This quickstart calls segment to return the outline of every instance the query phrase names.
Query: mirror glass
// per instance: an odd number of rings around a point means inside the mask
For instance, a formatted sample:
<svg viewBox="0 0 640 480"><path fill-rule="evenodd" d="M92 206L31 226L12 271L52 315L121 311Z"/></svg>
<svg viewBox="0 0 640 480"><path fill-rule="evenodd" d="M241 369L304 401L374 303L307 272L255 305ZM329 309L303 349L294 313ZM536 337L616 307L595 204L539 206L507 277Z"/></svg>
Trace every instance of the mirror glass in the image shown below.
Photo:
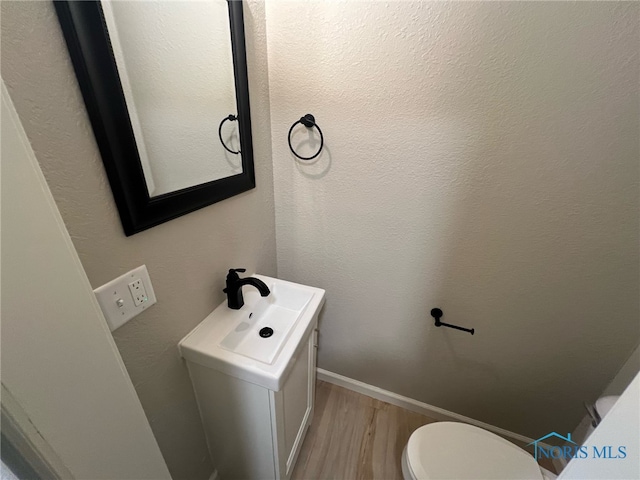
<svg viewBox="0 0 640 480"><path fill-rule="evenodd" d="M186 1L162 0L144 1L102 1L102 8L149 196L153 197L242 173L242 160L240 151L234 73L228 5L226 0Z"/></svg>

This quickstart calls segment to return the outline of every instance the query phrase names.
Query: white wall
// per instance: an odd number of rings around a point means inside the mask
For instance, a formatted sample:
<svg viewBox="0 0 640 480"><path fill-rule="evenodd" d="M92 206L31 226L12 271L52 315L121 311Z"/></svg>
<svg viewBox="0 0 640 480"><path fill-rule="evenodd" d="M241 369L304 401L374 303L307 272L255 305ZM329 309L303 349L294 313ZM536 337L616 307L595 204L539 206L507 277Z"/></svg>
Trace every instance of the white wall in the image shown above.
<svg viewBox="0 0 640 480"><path fill-rule="evenodd" d="M583 414L582 400L595 399L638 343L639 235L638 213L639 121L638 3L498 2L270 2L266 4L279 277L326 288L327 301L320 325L319 367L535 438L552 431L571 431ZM285 142L290 124L311 111L325 133L326 149L315 163L296 162ZM428 310L437 306L445 311L444 321L477 329L475 336L434 326ZM312 151L303 130L293 138L303 155Z"/></svg>
<svg viewBox="0 0 640 480"><path fill-rule="evenodd" d="M612 446L613 455L619 455L618 446L625 446L626 458L602 458L572 459L557 479L562 480L568 479L585 480L634 480L640 477L640 375L636 375L612 409L602 422L590 436L585 443L589 455L593 457L593 447L597 447L599 452L603 452L603 446Z"/></svg>
<svg viewBox="0 0 640 480"><path fill-rule="evenodd" d="M79 479L171 479L169 473L135 391L103 317L85 273L3 83L2 84L2 342L2 383L43 440L50 446L72 477ZM3 408L7 408L6 398L3 394Z"/></svg>
<svg viewBox="0 0 640 480"><path fill-rule="evenodd" d="M245 3L245 15L256 181L256 188L130 237L125 237L87 114L52 2L1 1L1 62L2 74L93 289L139 265L147 265L159 302L114 332L115 340L170 471L174 479L207 480L213 470L187 369L178 354L177 343L224 300L223 290L227 268L242 267L271 276L276 275L276 258L270 120L265 31L264 2Z"/></svg>
<svg viewBox="0 0 640 480"><path fill-rule="evenodd" d="M237 114L227 0L189 1L120 1L102 2L127 101L137 142L141 147L143 165L148 165L145 174L152 182L147 182L153 196L237 174L242 172L241 156L228 153L221 144L218 135L218 124L230 114ZM236 122L227 122L222 133L228 146L236 152L239 148Z"/></svg>

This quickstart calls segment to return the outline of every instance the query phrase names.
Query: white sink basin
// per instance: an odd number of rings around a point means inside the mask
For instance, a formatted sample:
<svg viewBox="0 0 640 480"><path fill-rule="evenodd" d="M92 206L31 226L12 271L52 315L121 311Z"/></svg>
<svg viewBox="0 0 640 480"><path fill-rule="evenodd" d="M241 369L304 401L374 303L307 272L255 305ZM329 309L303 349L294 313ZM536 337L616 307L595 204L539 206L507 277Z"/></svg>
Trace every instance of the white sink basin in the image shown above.
<svg viewBox="0 0 640 480"><path fill-rule="evenodd" d="M314 292L308 288L301 288L294 284L282 282L275 282L270 285L266 282L272 293L266 297L261 297L254 288L245 286L247 292L243 292L245 300L244 311L240 321L220 342L221 347L228 350L268 364L272 364L296 323L301 316L309 302L313 298ZM261 329L272 329L272 335L266 338L260 336Z"/></svg>
<svg viewBox="0 0 640 480"><path fill-rule="evenodd" d="M249 285L243 287L244 305L240 310L228 309L226 300L219 306L179 343L180 354L187 360L203 365L276 391L281 387L292 359L301 341L309 332L316 316L324 301L325 290L260 275L251 275L265 282L271 292L268 297L261 297L257 290ZM266 328L273 330L271 336L263 338L259 331Z"/></svg>

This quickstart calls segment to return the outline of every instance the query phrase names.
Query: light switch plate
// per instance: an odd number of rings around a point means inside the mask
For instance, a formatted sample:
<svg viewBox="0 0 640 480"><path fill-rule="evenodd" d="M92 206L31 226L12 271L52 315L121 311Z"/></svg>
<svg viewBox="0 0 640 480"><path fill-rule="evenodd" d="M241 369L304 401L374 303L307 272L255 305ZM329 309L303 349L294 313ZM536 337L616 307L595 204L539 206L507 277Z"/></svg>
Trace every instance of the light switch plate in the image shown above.
<svg viewBox="0 0 640 480"><path fill-rule="evenodd" d="M100 287L96 288L94 292L109 326L111 331L114 331L132 318L157 302L146 266L142 266L130 271Z"/></svg>

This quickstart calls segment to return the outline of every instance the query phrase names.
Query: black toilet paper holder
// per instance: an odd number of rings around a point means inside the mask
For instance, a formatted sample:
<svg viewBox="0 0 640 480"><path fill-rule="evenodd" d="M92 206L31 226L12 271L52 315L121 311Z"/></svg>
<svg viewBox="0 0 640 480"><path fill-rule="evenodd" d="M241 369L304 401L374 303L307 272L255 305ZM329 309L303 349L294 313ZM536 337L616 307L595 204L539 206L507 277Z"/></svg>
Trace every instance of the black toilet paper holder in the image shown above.
<svg viewBox="0 0 640 480"><path fill-rule="evenodd" d="M471 333L469 334L474 335L475 328L470 329L450 324L446 323L440 321L443 315L443 311L438 308L433 308L430 313L433 318L434 316L435 322L435 326L438 327L443 326Z"/></svg>

